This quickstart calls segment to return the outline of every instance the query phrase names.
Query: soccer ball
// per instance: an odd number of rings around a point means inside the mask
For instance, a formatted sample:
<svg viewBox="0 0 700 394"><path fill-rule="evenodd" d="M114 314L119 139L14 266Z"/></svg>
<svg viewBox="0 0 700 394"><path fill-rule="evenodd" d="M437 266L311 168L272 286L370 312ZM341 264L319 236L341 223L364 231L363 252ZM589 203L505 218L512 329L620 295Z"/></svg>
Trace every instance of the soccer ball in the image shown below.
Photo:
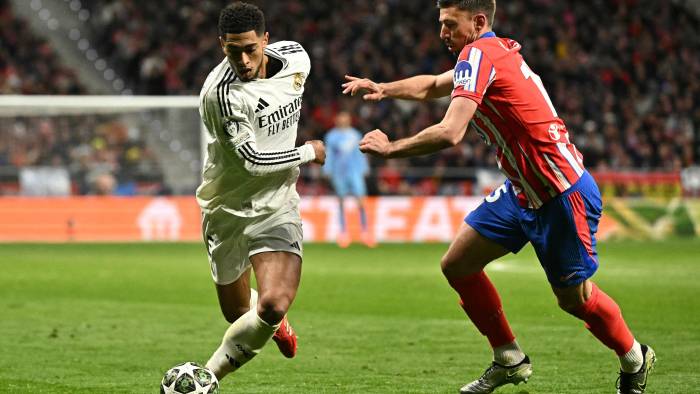
<svg viewBox="0 0 700 394"><path fill-rule="evenodd" d="M215 375L208 369L193 362L188 362L177 365L166 372L161 382L160 389L160 394L219 394L219 384Z"/></svg>

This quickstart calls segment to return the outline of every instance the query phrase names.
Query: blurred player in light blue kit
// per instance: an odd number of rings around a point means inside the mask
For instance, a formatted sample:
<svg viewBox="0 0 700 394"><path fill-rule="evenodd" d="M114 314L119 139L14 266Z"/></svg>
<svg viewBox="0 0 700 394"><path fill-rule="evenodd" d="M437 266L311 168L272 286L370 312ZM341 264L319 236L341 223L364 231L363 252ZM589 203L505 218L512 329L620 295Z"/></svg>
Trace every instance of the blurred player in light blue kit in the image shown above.
<svg viewBox="0 0 700 394"><path fill-rule="evenodd" d="M330 130L325 137L326 151L326 162L323 168L324 174L328 176L339 199L339 209L340 231L338 238L338 245L342 247L348 247L352 240L345 217L344 198L349 195L356 197L360 214L361 234L362 241L368 246L375 247L375 240L368 230L367 219L363 201L366 194L365 176L370 172L366 156L361 153L358 147L359 142L362 138L362 134L356 129L352 127L352 118L348 112L342 111L336 115L336 126Z"/></svg>

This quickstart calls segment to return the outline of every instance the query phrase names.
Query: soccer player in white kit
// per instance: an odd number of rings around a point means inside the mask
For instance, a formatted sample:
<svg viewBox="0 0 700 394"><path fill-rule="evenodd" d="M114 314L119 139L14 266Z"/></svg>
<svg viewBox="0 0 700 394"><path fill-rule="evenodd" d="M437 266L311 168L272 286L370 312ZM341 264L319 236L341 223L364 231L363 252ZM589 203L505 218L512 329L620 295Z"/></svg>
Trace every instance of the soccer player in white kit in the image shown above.
<svg viewBox="0 0 700 394"><path fill-rule="evenodd" d="M302 257L302 232L296 187L300 164L311 162L323 164L325 160L325 147L321 141L314 140L295 148L304 84L310 72L310 59L301 45L290 40L269 44L262 11L254 5L237 2L222 9L219 20L220 45L226 57L209 75L200 93L200 114L207 128L207 155L203 170L203 181L195 193L203 214L203 235L222 312L231 325L225 333L221 344L205 365L220 379L242 366L256 355L270 338L274 338L283 354L292 358L296 351L296 337L286 318L287 311L295 297L300 280ZM251 266L257 281L257 293L250 288Z"/></svg>

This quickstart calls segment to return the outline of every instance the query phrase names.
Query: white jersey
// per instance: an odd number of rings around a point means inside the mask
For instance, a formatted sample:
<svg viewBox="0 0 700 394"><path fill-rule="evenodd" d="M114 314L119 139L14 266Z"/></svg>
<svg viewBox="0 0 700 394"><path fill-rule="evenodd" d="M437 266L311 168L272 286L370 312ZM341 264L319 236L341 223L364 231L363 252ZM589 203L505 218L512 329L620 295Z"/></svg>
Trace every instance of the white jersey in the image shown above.
<svg viewBox="0 0 700 394"><path fill-rule="evenodd" d="M267 45L265 52L266 56L282 61L282 69L268 78L241 82L225 58L209 75L200 93L200 114L207 129L207 152L203 167L203 180L196 193L198 203L205 213L221 208L236 216L253 217L277 211L287 202L298 202L299 197L296 191L296 182L299 175L298 166L315 159L315 154L311 144L295 148L304 84L310 72L310 58L300 44L290 41L282 41Z"/></svg>

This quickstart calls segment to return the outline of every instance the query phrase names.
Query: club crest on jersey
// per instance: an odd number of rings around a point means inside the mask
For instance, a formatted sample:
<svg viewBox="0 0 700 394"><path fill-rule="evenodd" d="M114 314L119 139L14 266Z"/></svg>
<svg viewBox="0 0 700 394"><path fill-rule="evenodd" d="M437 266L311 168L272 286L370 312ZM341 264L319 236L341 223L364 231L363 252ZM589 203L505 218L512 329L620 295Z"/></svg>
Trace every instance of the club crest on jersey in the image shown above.
<svg viewBox="0 0 700 394"><path fill-rule="evenodd" d="M303 74L301 73L296 73L294 76L293 86L295 90L299 91L302 87L304 82Z"/></svg>
<svg viewBox="0 0 700 394"><path fill-rule="evenodd" d="M549 126L548 132L551 139L558 142L563 134L568 141L568 136L566 131L565 126L559 124L553 123Z"/></svg>
<svg viewBox="0 0 700 394"><path fill-rule="evenodd" d="M464 86L468 85L471 81L472 71L472 66L467 60L462 60L457 63L454 70L454 75L453 79L455 88L460 86Z"/></svg>

